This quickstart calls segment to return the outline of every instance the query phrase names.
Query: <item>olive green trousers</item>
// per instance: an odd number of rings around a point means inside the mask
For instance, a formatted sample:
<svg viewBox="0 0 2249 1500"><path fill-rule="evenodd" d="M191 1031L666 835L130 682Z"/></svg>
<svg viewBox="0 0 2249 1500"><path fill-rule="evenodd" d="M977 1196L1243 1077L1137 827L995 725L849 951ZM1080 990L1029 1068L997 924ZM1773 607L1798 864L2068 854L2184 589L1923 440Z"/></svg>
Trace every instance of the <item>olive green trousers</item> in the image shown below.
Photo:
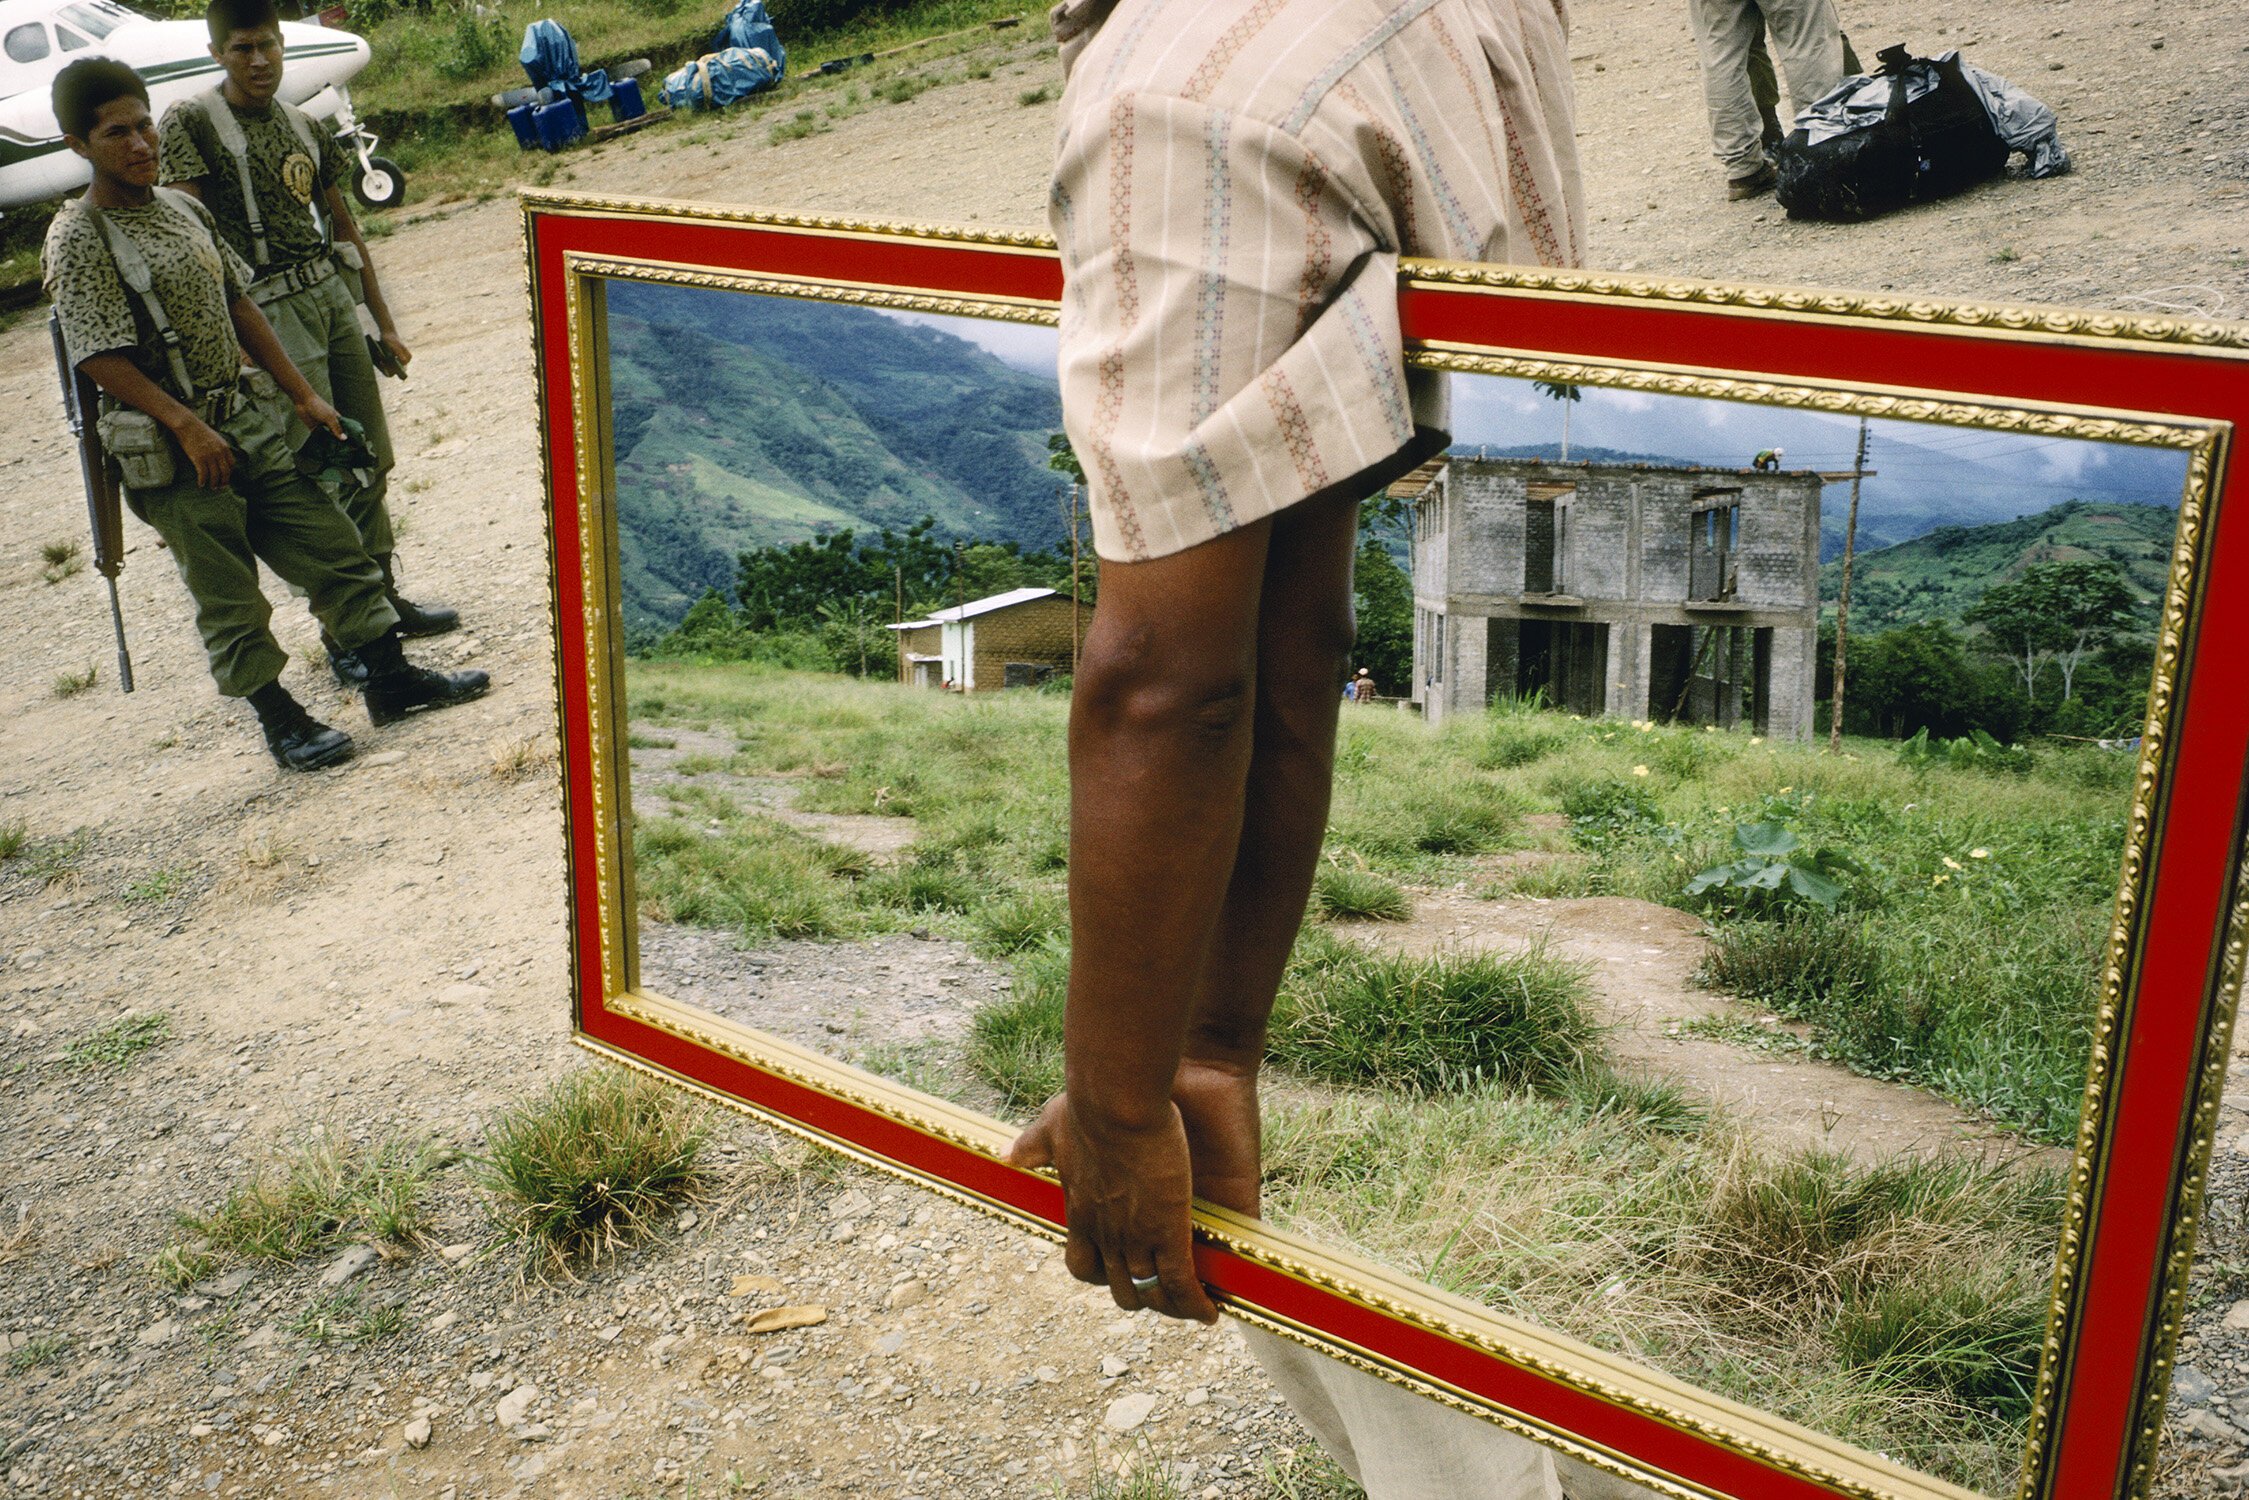
<svg viewBox="0 0 2249 1500"><path fill-rule="evenodd" d="M317 284L275 299L262 308L288 355L310 384L344 416L361 424L378 464L368 485L341 498L341 505L359 531L366 552L381 556L395 551L395 538L386 503L387 479L395 461L376 372L345 277L339 273ZM310 432L292 418L286 434L292 452L303 445Z"/></svg>
<svg viewBox="0 0 2249 1500"><path fill-rule="evenodd" d="M271 605L259 586L258 562L307 596L313 614L333 639L354 650L385 634L397 621L379 570L352 523L336 505L298 471L281 425L271 410L246 400L235 414L215 427L236 448L232 483L218 490L202 489L183 457L172 485L130 493L133 509L165 539L192 600L211 671L222 695L242 698L277 679L288 657L270 630Z"/></svg>

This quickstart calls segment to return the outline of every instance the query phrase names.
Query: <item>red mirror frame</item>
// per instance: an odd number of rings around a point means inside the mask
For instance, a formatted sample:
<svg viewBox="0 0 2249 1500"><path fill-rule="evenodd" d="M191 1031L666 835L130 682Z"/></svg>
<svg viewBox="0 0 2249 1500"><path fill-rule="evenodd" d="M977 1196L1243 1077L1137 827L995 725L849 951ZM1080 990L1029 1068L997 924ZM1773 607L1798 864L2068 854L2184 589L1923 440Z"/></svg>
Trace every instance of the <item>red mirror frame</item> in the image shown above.
<svg viewBox="0 0 2249 1500"><path fill-rule="evenodd" d="M2189 459L2132 822L2021 1494L2027 1500L2092 1500L2148 1493L2249 937L2243 858L2249 788L2249 501L2230 461L2234 429L2249 418L2249 326L1423 262L1407 264L1400 293L1411 357L1439 368L2171 446ZM621 639L603 388L602 282L620 276L1052 323L1062 279L1043 236L885 227L688 204L525 193L525 230L548 505L577 1041L1032 1230L1057 1238L1063 1203L1054 1179L1001 1164L1009 1126L637 989L631 870L620 854L631 795L619 776ZM1198 1207L1198 1271L1230 1311L1668 1494L1765 1500L1963 1500L1969 1492L1310 1242L1205 1206Z"/></svg>

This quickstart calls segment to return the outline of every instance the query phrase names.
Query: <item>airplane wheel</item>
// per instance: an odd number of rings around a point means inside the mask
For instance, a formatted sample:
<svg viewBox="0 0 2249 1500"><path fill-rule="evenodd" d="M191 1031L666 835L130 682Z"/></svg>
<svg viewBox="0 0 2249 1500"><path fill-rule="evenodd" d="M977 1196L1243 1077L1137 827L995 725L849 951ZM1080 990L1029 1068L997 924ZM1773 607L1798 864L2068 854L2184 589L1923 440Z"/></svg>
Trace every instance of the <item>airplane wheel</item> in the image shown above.
<svg viewBox="0 0 2249 1500"><path fill-rule="evenodd" d="M369 158L367 165L354 170L353 193L367 208L386 208L395 206L403 201L405 190L405 174L394 162L379 156Z"/></svg>

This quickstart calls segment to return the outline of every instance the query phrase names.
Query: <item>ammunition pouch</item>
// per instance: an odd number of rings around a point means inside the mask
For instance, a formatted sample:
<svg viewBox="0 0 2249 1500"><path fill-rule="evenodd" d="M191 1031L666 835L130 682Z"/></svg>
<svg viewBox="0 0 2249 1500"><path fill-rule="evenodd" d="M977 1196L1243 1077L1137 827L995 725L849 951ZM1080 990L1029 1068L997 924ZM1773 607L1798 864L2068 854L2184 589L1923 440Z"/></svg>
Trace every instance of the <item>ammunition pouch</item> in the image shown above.
<svg viewBox="0 0 2249 1500"><path fill-rule="evenodd" d="M174 483L180 460L178 445L167 429L152 416L131 407L117 407L101 414L95 426L104 452L118 467L122 488L133 492L161 489Z"/></svg>

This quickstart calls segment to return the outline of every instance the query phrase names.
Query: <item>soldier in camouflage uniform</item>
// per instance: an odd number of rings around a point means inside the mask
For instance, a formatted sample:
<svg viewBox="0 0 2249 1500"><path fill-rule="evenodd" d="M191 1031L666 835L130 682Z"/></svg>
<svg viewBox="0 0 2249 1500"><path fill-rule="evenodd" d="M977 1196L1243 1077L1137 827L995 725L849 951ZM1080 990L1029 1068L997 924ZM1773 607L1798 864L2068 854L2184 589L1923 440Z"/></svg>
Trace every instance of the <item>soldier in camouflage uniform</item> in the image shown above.
<svg viewBox="0 0 2249 1500"><path fill-rule="evenodd" d="M340 433L339 415L294 366L246 291L250 273L220 239L208 210L191 198L155 187L159 147L145 87L129 67L99 57L70 63L53 81L54 108L69 145L93 165L94 184L55 217L43 250L43 270L71 362L103 391L100 431L133 510L163 537L196 604L197 622L220 692L250 701L278 764L307 771L338 763L353 753L350 737L312 718L277 680L287 657L269 629L270 607L257 585L259 561L306 594L325 633L369 664L365 705L378 726L416 709L464 702L488 690L485 672L433 673L405 661L382 575L347 516L298 472L283 426L288 419ZM244 370L245 348L263 369Z"/></svg>
<svg viewBox="0 0 2249 1500"><path fill-rule="evenodd" d="M375 368L378 356L402 372L413 356L396 329L343 187L349 156L326 131L277 95L283 73L283 48L274 0L213 0L206 13L211 53L226 73L219 88L178 101L166 109L161 126L161 182L199 197L213 212L225 241L254 271L250 291L293 361L316 389L362 428L376 461L370 482L339 497L380 569L403 636L436 635L458 626L456 610L416 604L397 593L393 560L395 540L385 501L393 454ZM331 664L346 683L364 681L365 665L330 639ZM290 432L291 447L301 446L309 433L299 425ZM363 328L359 302L363 294L372 332Z"/></svg>

